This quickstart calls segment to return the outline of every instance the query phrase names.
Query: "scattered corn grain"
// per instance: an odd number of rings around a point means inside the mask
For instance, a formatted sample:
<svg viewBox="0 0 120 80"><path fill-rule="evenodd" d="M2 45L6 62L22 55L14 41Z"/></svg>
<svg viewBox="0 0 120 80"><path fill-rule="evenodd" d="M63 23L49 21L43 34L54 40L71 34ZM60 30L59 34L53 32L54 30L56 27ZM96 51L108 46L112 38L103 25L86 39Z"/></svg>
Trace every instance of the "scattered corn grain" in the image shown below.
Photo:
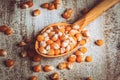
<svg viewBox="0 0 120 80"><path fill-rule="evenodd" d="M6 56L7 54L7 53L4 49L0 49L0 56Z"/></svg>
<svg viewBox="0 0 120 80"><path fill-rule="evenodd" d="M90 56L86 56L85 61L87 62L91 62L92 61L92 57Z"/></svg>
<svg viewBox="0 0 120 80"><path fill-rule="evenodd" d="M54 68L54 67L49 65L45 65L43 68L43 69L45 72L49 72L55 69Z"/></svg>
<svg viewBox="0 0 120 80"><path fill-rule="evenodd" d="M88 32L88 30L85 30L81 31L81 34L85 37L89 37L90 35Z"/></svg>
<svg viewBox="0 0 120 80"><path fill-rule="evenodd" d="M38 77L36 76L32 76L28 79L31 80L38 80Z"/></svg>
<svg viewBox="0 0 120 80"><path fill-rule="evenodd" d="M12 67L14 64L15 63L13 59L9 59L5 61L6 68L7 67Z"/></svg>
<svg viewBox="0 0 120 80"><path fill-rule="evenodd" d="M72 13L72 9L70 8L71 9L67 9L62 15L63 18L67 19L71 17Z"/></svg>
<svg viewBox="0 0 120 80"><path fill-rule="evenodd" d="M70 62L65 63L67 64L67 69L73 69L73 64L74 63Z"/></svg>
<svg viewBox="0 0 120 80"><path fill-rule="evenodd" d="M67 62L72 62L72 63L76 61L76 56L74 55L70 55L67 60L69 61Z"/></svg>
<svg viewBox="0 0 120 80"><path fill-rule="evenodd" d="M49 3L49 5L48 9L50 10L54 10L55 9L55 5L53 3Z"/></svg>
<svg viewBox="0 0 120 80"><path fill-rule="evenodd" d="M29 7L28 4L24 3L23 4L22 3L20 7L22 8L20 9L25 9Z"/></svg>
<svg viewBox="0 0 120 80"><path fill-rule="evenodd" d="M27 1L26 4L27 4L29 8L33 6L34 5L32 1Z"/></svg>
<svg viewBox="0 0 120 80"><path fill-rule="evenodd" d="M3 25L1 26L0 27L0 32L4 32L9 28L7 26Z"/></svg>
<svg viewBox="0 0 120 80"><path fill-rule="evenodd" d="M5 30L4 34L9 35L13 34L13 29L11 28L7 28L9 29Z"/></svg>
<svg viewBox="0 0 120 80"><path fill-rule="evenodd" d="M96 45L101 46L104 44L103 40L101 39L97 40L95 42Z"/></svg>
<svg viewBox="0 0 120 80"><path fill-rule="evenodd" d="M82 54L80 50L78 50L74 53L77 57L77 55L81 55Z"/></svg>
<svg viewBox="0 0 120 80"><path fill-rule="evenodd" d="M76 59L77 60L75 61L79 63L84 61L84 57L80 55L77 55Z"/></svg>
<svg viewBox="0 0 120 80"><path fill-rule="evenodd" d="M59 80L60 77L58 73L56 72L55 72L50 76L52 80Z"/></svg>
<svg viewBox="0 0 120 80"><path fill-rule="evenodd" d="M41 70L41 66L39 65L37 65L33 67L33 71L36 72L40 72Z"/></svg>
<svg viewBox="0 0 120 80"><path fill-rule="evenodd" d="M60 0L54 0L53 2L55 6L55 9L58 9L60 6Z"/></svg>
<svg viewBox="0 0 120 80"><path fill-rule="evenodd" d="M39 16L41 12L39 11L41 10L37 9L33 11L32 10L32 15L35 16Z"/></svg>
<svg viewBox="0 0 120 80"><path fill-rule="evenodd" d="M80 50L80 52L85 53L87 52L87 48L85 47L81 47Z"/></svg>
<svg viewBox="0 0 120 80"><path fill-rule="evenodd" d="M66 62L61 62L63 63L59 63L58 68L62 70L67 68Z"/></svg>

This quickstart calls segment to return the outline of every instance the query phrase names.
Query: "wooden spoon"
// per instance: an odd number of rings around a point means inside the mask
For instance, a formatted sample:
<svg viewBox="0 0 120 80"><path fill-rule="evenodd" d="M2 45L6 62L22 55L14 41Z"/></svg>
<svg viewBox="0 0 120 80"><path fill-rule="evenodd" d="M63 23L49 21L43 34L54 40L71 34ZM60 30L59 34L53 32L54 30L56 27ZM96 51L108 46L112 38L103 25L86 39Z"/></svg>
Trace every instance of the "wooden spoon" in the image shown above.
<svg viewBox="0 0 120 80"><path fill-rule="evenodd" d="M104 0L102 1L96 6L92 9L79 20L72 24L79 25L80 26L80 30L81 30L91 22L101 15L102 13L114 5L120 1L120 0ZM39 48L38 43L39 43L36 39L35 48L38 54L44 57L51 58L62 56L66 55L67 54L71 53L78 49L78 48L80 44L79 42L76 47L72 50L66 53L55 56L51 56L47 55L44 54L39 52L38 49ZM41 32L42 33L44 33L44 31L47 31L45 30L51 27L53 27L57 25L60 26L62 26L71 25L67 23L53 23L55 24L51 24L43 29Z"/></svg>

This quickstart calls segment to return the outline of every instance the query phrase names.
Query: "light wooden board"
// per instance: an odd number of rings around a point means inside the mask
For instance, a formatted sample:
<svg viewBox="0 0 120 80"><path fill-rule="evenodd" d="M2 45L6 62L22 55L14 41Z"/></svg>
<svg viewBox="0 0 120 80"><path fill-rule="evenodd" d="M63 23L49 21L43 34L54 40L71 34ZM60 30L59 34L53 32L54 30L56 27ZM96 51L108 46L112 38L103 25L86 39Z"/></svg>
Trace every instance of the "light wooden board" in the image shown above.
<svg viewBox="0 0 120 80"><path fill-rule="evenodd" d="M85 7L92 8L95 4L99 2L101 0L61 0L61 7L57 10L49 11L40 7L41 4L52 1L53 0L34 0L34 5L31 9L22 10L18 7L20 3L26 1L24 0L0 0L0 25L4 24L9 26L13 28L14 32L15 33L11 36L7 36L2 33L0 33L0 48L7 50L8 54L6 57L0 57L0 80L27 80L30 76L35 75L39 77L39 80L50 80L49 75L54 72L56 72L60 73L60 74L63 79L72 80L85 80L86 77L92 76L94 80L120 80L120 3L110 9L85 28L89 30L91 37L90 36L91 41L86 45L89 51L85 54L87 55L91 55L93 58L93 62L89 63L75 63L74 68L71 70L61 70L55 69L54 71L46 73L47 72L34 73L31 69L32 66L37 64L41 64L43 66L47 64L53 65L55 67L61 62L65 60L66 59L68 55L63 57L52 59L50 59L42 58L42 61L37 63L33 62L29 59L27 58L23 58L19 57L19 53L24 49L16 46L17 42L22 41L25 37L29 37L33 40L35 40L35 37L38 32L46 26L52 23L59 22L65 22L72 23L76 20L83 15L79 12ZM73 10L73 14L69 20L66 20L61 17L61 15L66 9L67 8L72 8ZM10 68L5 67L3 63L4 59L5 61L7 59L14 59L15 63L14 67ZM31 15L31 11L35 9L40 9L42 14L38 17L32 17ZM96 41L98 39L103 39L105 42L104 46L100 47L96 46L94 43L95 39ZM29 46L33 46L35 44L33 44Z"/></svg>

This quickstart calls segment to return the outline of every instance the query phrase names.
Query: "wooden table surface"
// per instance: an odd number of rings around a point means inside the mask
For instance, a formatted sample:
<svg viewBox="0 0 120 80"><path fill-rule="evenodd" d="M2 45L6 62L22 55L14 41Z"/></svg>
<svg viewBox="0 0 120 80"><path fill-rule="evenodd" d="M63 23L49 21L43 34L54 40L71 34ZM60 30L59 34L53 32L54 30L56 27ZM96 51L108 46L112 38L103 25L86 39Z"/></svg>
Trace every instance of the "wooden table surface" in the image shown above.
<svg viewBox="0 0 120 80"><path fill-rule="evenodd" d="M120 80L120 3L119 3L107 11L101 16L94 21L89 25L86 27L89 31L91 36L90 37L91 41L86 45L88 49L88 52L84 55L90 55L93 57L93 61L90 63L75 63L74 68L71 70L61 70L55 69L54 71L50 72L43 72L36 73L31 70L31 67L34 65L40 64L43 66L47 64L53 65L55 67L61 62L65 60L66 59L68 55L66 56L53 59L50 59L42 58L41 62L34 62L32 61L28 58L20 58L19 53L25 48L21 48L15 45L17 44L17 43L23 40L27 37L32 38L30 39L35 40L35 37L38 32L46 26L52 23L59 22L65 22L72 23L82 16L83 15L79 12L84 8L91 8L99 2L101 0L61 0L61 5L59 9L51 11L41 8L40 5L46 2L49 2L53 0L33 0L34 4L32 8L24 10L20 9L19 5L20 3L26 1L24 0L0 0L0 25L6 25L13 28L14 32L12 36L7 36L0 32L0 48L6 50L8 54L6 57L0 57L0 80L28 80L29 76L35 75L39 77L39 80L50 80L49 75L54 72L58 72L63 79L72 80L85 80L85 78L91 76L95 80ZM70 19L66 20L61 17L61 14L68 8L72 8L73 10L73 14ZM15 65L11 68L7 68L3 63L4 59L5 61L7 59L14 59L15 61ZM41 11L41 15L37 17L32 17L31 15L31 11L35 9L40 9ZM94 41L98 39L102 39L106 42L105 43L102 47L99 47L94 44ZM34 45L34 42L29 45L30 47Z"/></svg>

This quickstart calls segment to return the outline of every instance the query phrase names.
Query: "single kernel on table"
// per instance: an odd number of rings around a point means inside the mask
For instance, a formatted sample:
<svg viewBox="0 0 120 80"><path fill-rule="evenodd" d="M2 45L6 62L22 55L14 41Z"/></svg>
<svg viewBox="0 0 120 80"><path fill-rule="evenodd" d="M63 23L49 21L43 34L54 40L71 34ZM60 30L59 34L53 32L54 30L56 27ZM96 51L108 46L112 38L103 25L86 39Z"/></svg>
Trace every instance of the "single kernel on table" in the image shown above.
<svg viewBox="0 0 120 80"><path fill-rule="evenodd" d="M46 10L49 6L49 3L45 3L41 5L42 8L46 8Z"/></svg>
<svg viewBox="0 0 120 80"><path fill-rule="evenodd" d="M38 80L38 77L36 76L32 76L28 79L31 80Z"/></svg>
<svg viewBox="0 0 120 80"><path fill-rule="evenodd" d="M95 41L95 44L99 46L101 46L105 43L104 42L102 39L98 39L100 40Z"/></svg>
<svg viewBox="0 0 120 80"><path fill-rule="evenodd" d="M59 75L57 72L55 72L51 75L50 76L50 77L52 80L59 79L60 76Z"/></svg>
<svg viewBox="0 0 120 80"><path fill-rule="evenodd" d="M5 63L6 67L12 67L14 64L14 60L10 59L6 60Z"/></svg>
<svg viewBox="0 0 120 80"><path fill-rule="evenodd" d="M76 60L76 55L70 55L67 60L69 61L67 62L75 62Z"/></svg>
<svg viewBox="0 0 120 80"><path fill-rule="evenodd" d="M39 16L40 15L40 11L41 10L37 9L33 11L32 10L32 15L35 16Z"/></svg>
<svg viewBox="0 0 120 80"><path fill-rule="evenodd" d="M54 68L54 67L49 65L45 65L43 68L43 69L45 72L49 72L55 69Z"/></svg>
<svg viewBox="0 0 120 80"><path fill-rule="evenodd" d="M85 47L81 47L80 50L82 53L86 53L87 52L87 48Z"/></svg>
<svg viewBox="0 0 120 80"><path fill-rule="evenodd" d="M67 9L62 15L63 18L67 19L71 17L72 13L72 9L70 8L71 9Z"/></svg>
<svg viewBox="0 0 120 80"><path fill-rule="evenodd" d="M22 47L26 45L26 43L22 41L17 44L19 45L17 46Z"/></svg>
<svg viewBox="0 0 120 80"><path fill-rule="evenodd" d="M85 30L81 31L81 32L84 37L89 37L90 35L88 32L88 30Z"/></svg>
<svg viewBox="0 0 120 80"><path fill-rule="evenodd" d="M4 49L0 49L0 56L6 56L7 54L7 53Z"/></svg>
<svg viewBox="0 0 120 80"><path fill-rule="evenodd" d="M41 59L40 56L36 55L32 57L34 58L32 59L34 62L38 62L42 60Z"/></svg>
<svg viewBox="0 0 120 80"><path fill-rule="evenodd" d="M57 10L60 6L60 0L54 0L53 2L55 6L55 7Z"/></svg>
<svg viewBox="0 0 120 80"><path fill-rule="evenodd" d="M55 5L55 9L58 9L60 7L60 3L55 3L57 4L53 4Z"/></svg>
<svg viewBox="0 0 120 80"><path fill-rule="evenodd" d="M84 61L84 57L80 55L77 55L76 59L77 60L75 61L79 63Z"/></svg>
<svg viewBox="0 0 120 80"><path fill-rule="evenodd" d="M54 0L53 3L55 4L60 3L60 0Z"/></svg>
<svg viewBox="0 0 120 80"><path fill-rule="evenodd" d="M59 63L58 68L62 70L67 68L67 66L66 62L61 62L63 63Z"/></svg>
<svg viewBox="0 0 120 80"><path fill-rule="evenodd" d="M54 10L55 9L55 5L53 3L49 3L49 5L48 9L50 10Z"/></svg>
<svg viewBox="0 0 120 80"><path fill-rule="evenodd" d="M33 6L34 5L32 1L27 1L26 4L27 4L29 8Z"/></svg>
<svg viewBox="0 0 120 80"><path fill-rule="evenodd" d="M1 26L0 27L0 32L4 32L9 28L7 26L3 25Z"/></svg>
<svg viewBox="0 0 120 80"><path fill-rule="evenodd" d="M65 63L67 64L67 69L73 69L73 64L74 63L70 62Z"/></svg>
<svg viewBox="0 0 120 80"><path fill-rule="evenodd" d="M91 62L92 61L92 57L90 56L86 56L85 61L87 62Z"/></svg>
<svg viewBox="0 0 120 80"><path fill-rule="evenodd" d="M36 72L40 72L41 70L41 66L39 65L37 65L33 67L33 71Z"/></svg>
<svg viewBox="0 0 120 80"><path fill-rule="evenodd" d="M20 7L22 8L20 9L24 9L29 8L33 6L33 2L32 1L29 1L22 3Z"/></svg>
<svg viewBox="0 0 120 80"><path fill-rule="evenodd" d="M66 19L70 18L71 15L67 13L63 13L65 14L62 14L62 17Z"/></svg>
<svg viewBox="0 0 120 80"><path fill-rule="evenodd" d="M24 58L27 57L28 54L26 50L23 50L20 55L20 56Z"/></svg>
<svg viewBox="0 0 120 80"><path fill-rule="evenodd" d="M11 28L7 28L9 29L5 30L4 34L9 35L13 34L13 29Z"/></svg>
<svg viewBox="0 0 120 80"><path fill-rule="evenodd" d="M25 9L29 7L28 4L24 3L23 4L22 3L20 7L22 8L20 9Z"/></svg>
<svg viewBox="0 0 120 80"><path fill-rule="evenodd" d="M81 55L82 54L80 50L78 50L74 53L77 57L77 55Z"/></svg>

